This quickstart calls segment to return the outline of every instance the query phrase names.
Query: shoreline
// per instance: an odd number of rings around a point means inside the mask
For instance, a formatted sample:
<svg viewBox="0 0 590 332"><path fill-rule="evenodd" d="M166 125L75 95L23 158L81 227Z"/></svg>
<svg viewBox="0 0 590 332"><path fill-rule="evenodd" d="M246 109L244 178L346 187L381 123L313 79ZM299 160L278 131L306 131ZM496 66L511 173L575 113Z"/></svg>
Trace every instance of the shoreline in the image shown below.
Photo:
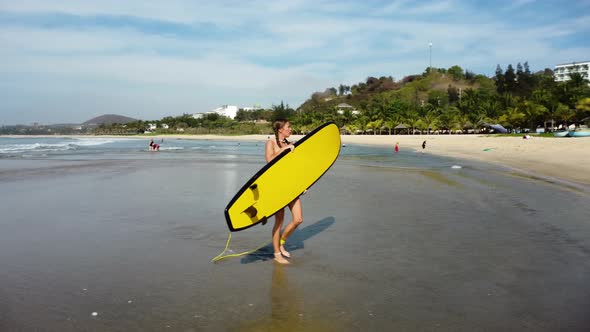
<svg viewBox="0 0 590 332"><path fill-rule="evenodd" d="M590 186L590 138L556 138L536 137L526 140L520 137L493 136L479 135L341 135L341 142L345 144L391 147L392 151L397 141L401 151L409 149L418 152L422 150L422 142L426 140L427 144L423 152L439 156L478 161L506 167L530 175L536 175L564 181L568 183ZM214 140L247 141L266 141L269 135L251 135L229 136L207 135L158 135L145 137L179 139ZM292 135L292 141L300 140L304 135Z"/></svg>
<svg viewBox="0 0 590 332"><path fill-rule="evenodd" d="M401 151L410 149L417 152L422 150L421 146L423 141L427 142L424 153L454 158L480 161L506 167L532 175L539 175L583 185L590 186L590 138L556 138L536 137L526 140L519 137L472 135L341 135L342 144L367 145L374 146L391 147L392 151L397 141ZM107 138L154 139L214 140L231 141L266 141L270 135L242 135L234 136L173 134L171 135L141 135L131 136L109 135L6 135L1 137L16 138L39 137ZM292 141L300 140L304 135L292 135Z"/></svg>

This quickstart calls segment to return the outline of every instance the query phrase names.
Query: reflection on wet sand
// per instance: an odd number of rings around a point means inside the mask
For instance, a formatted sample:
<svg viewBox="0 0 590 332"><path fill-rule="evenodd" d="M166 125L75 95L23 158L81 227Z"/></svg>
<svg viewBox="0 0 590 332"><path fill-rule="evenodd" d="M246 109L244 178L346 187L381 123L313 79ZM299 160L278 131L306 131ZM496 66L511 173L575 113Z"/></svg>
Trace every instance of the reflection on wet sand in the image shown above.
<svg viewBox="0 0 590 332"><path fill-rule="evenodd" d="M303 321L303 302L301 298L297 296L297 290L289 287L286 268L287 267L276 264L273 270L271 290L270 292L271 298L271 319L270 330L296 331Z"/></svg>
<svg viewBox="0 0 590 332"><path fill-rule="evenodd" d="M289 285L288 279L289 267L274 263L272 278L272 283L270 287L270 304L271 308L270 313L270 317L264 317L254 321L246 323L235 331L280 331L284 332L301 331L309 331L313 332L326 331L334 331L338 330L333 323L326 321L314 319L310 319L305 313L309 313L314 312L313 304L305 304L303 292L292 285Z"/></svg>

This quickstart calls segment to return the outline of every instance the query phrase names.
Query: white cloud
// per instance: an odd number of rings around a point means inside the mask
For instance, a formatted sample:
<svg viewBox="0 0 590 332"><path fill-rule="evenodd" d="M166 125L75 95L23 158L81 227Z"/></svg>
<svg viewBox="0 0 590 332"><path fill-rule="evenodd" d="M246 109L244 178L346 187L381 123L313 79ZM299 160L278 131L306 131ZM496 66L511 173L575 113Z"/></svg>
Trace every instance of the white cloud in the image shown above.
<svg viewBox="0 0 590 332"><path fill-rule="evenodd" d="M99 110L102 105L121 110L138 108L150 114L166 115L172 105L177 110L206 109L228 103L269 105L284 100L296 107L315 91L340 84L354 84L370 76L392 76L399 79L407 75L421 73L429 64L428 42L432 42L432 61L434 66L445 67L456 65L490 74L496 65L528 61L534 71L559 62L587 59L588 47L553 45L573 34L583 34L590 26L590 16L581 15L562 21L548 21L541 25L511 20L491 12L481 13L457 6L454 1L416 3L402 0L391 2L378 8L352 1L322 1L300 0L272 3L263 0L248 2L197 2L189 1L157 2L104 0L99 2L82 1L16 1L3 3L0 11L19 15L61 13L84 17L106 15L154 20L153 26L169 21L200 33L160 34L132 22L123 26L93 25L41 27L28 23L3 23L0 32L0 74L19 82L5 87L24 100L5 102L0 108L2 112L11 104L24 109L34 104L32 96L42 96L47 108L58 109L74 108L93 97L99 105L91 106ZM201 23L210 23L225 33L218 38L207 35ZM416 19L417 16L431 17L438 14L438 20ZM51 85L50 94L37 87ZM68 98L70 91L77 91L77 98ZM5 91L4 99L13 97Z"/></svg>

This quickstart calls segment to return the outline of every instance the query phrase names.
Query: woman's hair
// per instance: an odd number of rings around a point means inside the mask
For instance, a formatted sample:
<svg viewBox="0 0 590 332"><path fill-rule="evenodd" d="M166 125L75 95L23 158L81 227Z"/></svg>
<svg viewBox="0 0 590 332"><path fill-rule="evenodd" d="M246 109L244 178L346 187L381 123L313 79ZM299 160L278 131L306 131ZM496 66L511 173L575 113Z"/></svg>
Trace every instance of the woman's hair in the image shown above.
<svg viewBox="0 0 590 332"><path fill-rule="evenodd" d="M273 129L276 141L278 146L281 147L281 142L279 142L278 133L278 131L286 125L289 121L290 120L284 119L276 119L273 123Z"/></svg>

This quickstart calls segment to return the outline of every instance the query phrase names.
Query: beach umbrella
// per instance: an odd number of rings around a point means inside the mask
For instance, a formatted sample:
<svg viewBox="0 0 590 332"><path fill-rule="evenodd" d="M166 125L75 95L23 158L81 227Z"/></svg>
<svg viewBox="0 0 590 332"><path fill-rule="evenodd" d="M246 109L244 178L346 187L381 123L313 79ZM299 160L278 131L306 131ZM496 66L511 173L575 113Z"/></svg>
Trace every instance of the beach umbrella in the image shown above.
<svg viewBox="0 0 590 332"><path fill-rule="evenodd" d="M394 128L394 135L396 131L396 130L400 130L407 129L409 128L404 124L402 123L400 124L395 127Z"/></svg>
<svg viewBox="0 0 590 332"><path fill-rule="evenodd" d="M502 133L506 133L509 131L501 125L499 124L493 124L488 126L498 132Z"/></svg>

